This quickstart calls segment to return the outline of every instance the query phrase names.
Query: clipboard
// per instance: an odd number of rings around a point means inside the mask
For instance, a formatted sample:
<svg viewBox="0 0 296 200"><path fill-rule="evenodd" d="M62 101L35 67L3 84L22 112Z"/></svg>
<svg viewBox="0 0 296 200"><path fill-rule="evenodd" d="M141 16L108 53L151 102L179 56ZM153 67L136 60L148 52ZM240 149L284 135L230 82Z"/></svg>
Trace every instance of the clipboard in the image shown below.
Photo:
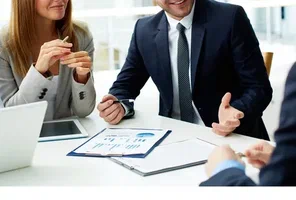
<svg viewBox="0 0 296 200"><path fill-rule="evenodd" d="M216 146L195 138L196 139L192 139L183 141L159 146L154 149L153 153L148 155L145 159L131 158L125 158L111 157L110 160L142 176L149 176L181 169L200 165L205 164L209 155Z"/></svg>
<svg viewBox="0 0 296 200"><path fill-rule="evenodd" d="M172 132L171 130L153 129L130 128L129 128L105 128L97 134L82 144L72 151L67 154L67 156L94 157L120 157L139 158L144 158L156 147ZM76 151L86 145L94 139L105 131L107 130L124 130L141 131L139 132L148 131L152 132L155 131L163 131L166 133L162 135L160 139L155 142L152 146L150 146L148 150L143 153L133 153L135 154L127 153L129 154L121 153L115 153L117 154L111 153L104 154L88 153L79 153Z"/></svg>

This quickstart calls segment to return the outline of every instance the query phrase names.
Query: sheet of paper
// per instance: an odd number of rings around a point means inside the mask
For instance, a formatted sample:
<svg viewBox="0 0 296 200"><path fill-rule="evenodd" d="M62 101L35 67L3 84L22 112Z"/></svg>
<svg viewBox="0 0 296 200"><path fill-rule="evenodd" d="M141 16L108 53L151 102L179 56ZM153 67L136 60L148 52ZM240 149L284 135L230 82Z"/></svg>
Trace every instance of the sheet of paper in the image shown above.
<svg viewBox="0 0 296 200"><path fill-rule="evenodd" d="M74 151L76 153L97 154L100 155L125 155L140 154L144 154L148 152L151 147L155 145L162 137L164 137L168 130L164 130L132 129L107 129L89 141L81 147Z"/></svg>
<svg viewBox="0 0 296 200"><path fill-rule="evenodd" d="M190 139L190 140L159 146L154 149L152 153L145 158L113 158L120 162L132 167L144 173L147 173L164 169L182 166L187 164L201 161L206 160L215 147L215 146L205 142L198 139Z"/></svg>

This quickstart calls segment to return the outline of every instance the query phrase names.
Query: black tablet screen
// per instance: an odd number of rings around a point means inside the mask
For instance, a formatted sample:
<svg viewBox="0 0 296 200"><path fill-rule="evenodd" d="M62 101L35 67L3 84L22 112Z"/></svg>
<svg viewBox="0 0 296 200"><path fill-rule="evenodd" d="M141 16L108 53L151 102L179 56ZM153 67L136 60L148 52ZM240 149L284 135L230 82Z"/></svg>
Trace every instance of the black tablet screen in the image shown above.
<svg viewBox="0 0 296 200"><path fill-rule="evenodd" d="M80 134L81 132L73 121L67 121L65 122L61 122L45 123L43 124L40 136L41 137L59 136L66 135Z"/></svg>

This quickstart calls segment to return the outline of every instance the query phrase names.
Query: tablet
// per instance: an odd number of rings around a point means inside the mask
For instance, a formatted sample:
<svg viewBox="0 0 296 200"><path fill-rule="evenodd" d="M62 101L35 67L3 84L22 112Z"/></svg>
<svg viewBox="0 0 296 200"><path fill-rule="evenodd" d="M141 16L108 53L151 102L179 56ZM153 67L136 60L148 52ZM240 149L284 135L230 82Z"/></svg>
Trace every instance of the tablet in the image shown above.
<svg viewBox="0 0 296 200"><path fill-rule="evenodd" d="M86 131L77 119L70 119L68 120L62 120L50 121L44 122L42 128L41 133L39 138L39 142L52 141L62 140L75 139L88 137L88 135Z"/></svg>

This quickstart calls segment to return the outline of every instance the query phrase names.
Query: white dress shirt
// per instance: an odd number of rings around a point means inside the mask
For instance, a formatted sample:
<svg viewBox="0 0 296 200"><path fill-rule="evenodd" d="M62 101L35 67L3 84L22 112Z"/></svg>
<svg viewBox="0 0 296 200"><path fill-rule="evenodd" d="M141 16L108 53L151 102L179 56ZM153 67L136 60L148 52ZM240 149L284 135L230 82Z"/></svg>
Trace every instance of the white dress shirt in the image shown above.
<svg viewBox="0 0 296 200"><path fill-rule="evenodd" d="M192 92L191 77L191 48L192 28L192 24L195 6L195 2L194 4L190 14L182 19L181 21L176 20L169 16L169 14L165 12L169 24L168 29L169 49L170 55L170 59L172 76L173 92L173 99L174 97L173 103L172 118L181 120L180 110L179 99L178 73L178 64L177 66L178 57L177 59L178 53L178 46L179 32L177 28L178 23L180 23L186 28L185 33L188 42L189 52L189 79L191 88L190 88ZM194 123L205 126L205 125L200 116L195 106L193 101L192 100L192 105L194 109Z"/></svg>

